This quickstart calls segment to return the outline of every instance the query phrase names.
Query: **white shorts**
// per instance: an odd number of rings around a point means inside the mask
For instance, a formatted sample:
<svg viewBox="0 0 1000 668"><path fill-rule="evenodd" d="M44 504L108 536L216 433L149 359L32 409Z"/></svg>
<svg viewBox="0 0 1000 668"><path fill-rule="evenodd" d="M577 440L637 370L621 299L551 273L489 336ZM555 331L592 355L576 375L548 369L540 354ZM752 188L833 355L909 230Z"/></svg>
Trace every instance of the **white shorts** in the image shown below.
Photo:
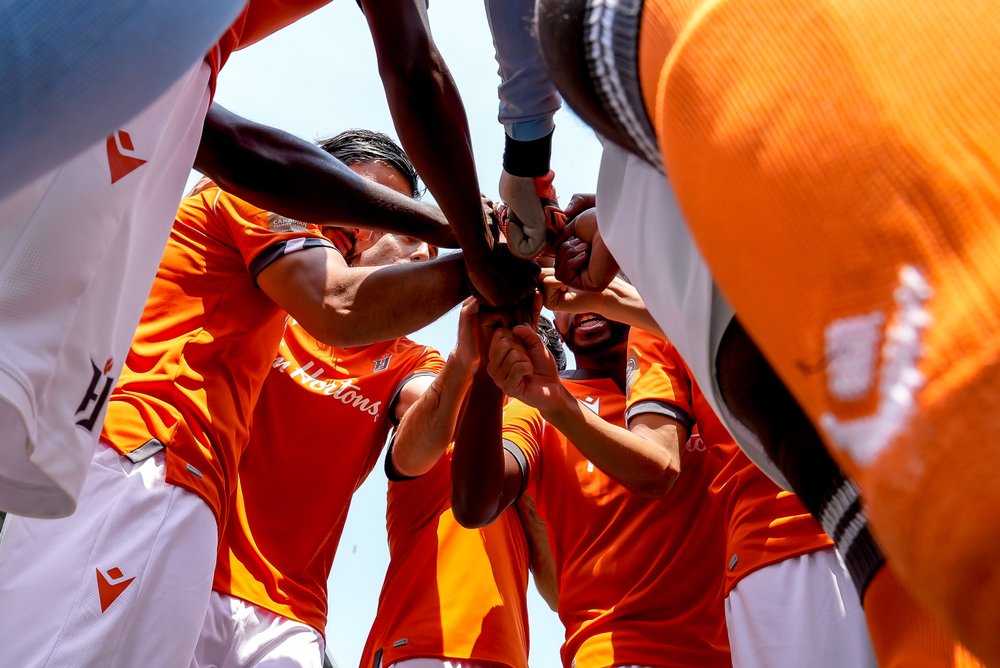
<svg viewBox="0 0 1000 668"><path fill-rule="evenodd" d="M608 141L603 141L604 149L597 188L598 218L602 237L628 278L640 293L650 313L684 359L712 407L748 457L782 488L790 490L790 485L767 455L756 436L732 415L722 399L715 373L719 344L734 315L732 308L717 289L710 271L691 237L673 191L664 175L644 161Z"/></svg>
<svg viewBox="0 0 1000 668"><path fill-rule="evenodd" d="M392 668L496 668L496 664L486 664L476 661L453 659L425 658L411 658L401 660L390 664ZM376 668L382 668L381 663Z"/></svg>
<svg viewBox="0 0 1000 668"><path fill-rule="evenodd" d="M738 582L724 602L734 668L768 668L790 666L806 666L818 668L876 668L877 664L857 592L837 552L831 548L785 560L750 573Z"/></svg>
<svg viewBox="0 0 1000 668"><path fill-rule="evenodd" d="M316 629L234 597L212 591L207 614L190 668L248 668L258 666L270 668L323 668L325 645L324 638Z"/></svg>
<svg viewBox="0 0 1000 668"><path fill-rule="evenodd" d="M211 592L218 541L217 523L209 506L199 496L164 482L165 466L163 451L135 464L102 443L95 452L75 515L60 519L39 519L8 516L0 544L0 651L4 666L63 668L73 666L185 668L190 664Z"/></svg>
<svg viewBox="0 0 1000 668"><path fill-rule="evenodd" d="M120 372L156 272L198 146L209 101L209 67L201 61L146 110L112 136L0 202L0 510L33 517L59 517L73 512L102 425L108 396Z"/></svg>

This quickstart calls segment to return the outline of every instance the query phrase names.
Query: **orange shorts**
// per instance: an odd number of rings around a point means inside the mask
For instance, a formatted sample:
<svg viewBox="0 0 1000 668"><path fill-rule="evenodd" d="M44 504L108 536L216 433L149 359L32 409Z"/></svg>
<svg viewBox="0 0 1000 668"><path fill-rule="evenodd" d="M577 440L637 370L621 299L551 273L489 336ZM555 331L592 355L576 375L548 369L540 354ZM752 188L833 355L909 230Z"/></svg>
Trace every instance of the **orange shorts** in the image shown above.
<svg viewBox="0 0 1000 668"><path fill-rule="evenodd" d="M838 463L860 484L876 535L903 581L988 663L1000 663L1000 573L995 556L1000 540L1000 486L992 480L1000 466L1000 89L1000 16L993 0L844 0L706 0L679 26L670 0L645 0L639 44L643 94L668 173L696 241L739 318L819 428Z"/></svg>

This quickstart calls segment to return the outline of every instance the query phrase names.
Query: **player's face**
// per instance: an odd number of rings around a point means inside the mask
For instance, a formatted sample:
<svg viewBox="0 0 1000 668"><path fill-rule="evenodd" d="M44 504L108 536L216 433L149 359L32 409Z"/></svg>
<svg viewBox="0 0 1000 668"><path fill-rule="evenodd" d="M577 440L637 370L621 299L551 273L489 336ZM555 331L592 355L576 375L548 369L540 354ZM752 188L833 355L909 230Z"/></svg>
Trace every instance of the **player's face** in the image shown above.
<svg viewBox="0 0 1000 668"><path fill-rule="evenodd" d="M370 237L364 243L365 250L358 255L352 263L356 266L381 266L406 262L423 261L437 256L437 248L413 237L404 235L382 234L378 232L369 232ZM350 164L349 168L361 176L394 190L406 196L412 196L411 185L402 173L387 163L380 162Z"/></svg>
<svg viewBox="0 0 1000 668"><path fill-rule="evenodd" d="M568 347L576 355L590 355L602 353L618 345L623 345L627 343L629 327L625 324L609 320L596 313L583 313L575 314L556 312L554 324Z"/></svg>
<svg viewBox="0 0 1000 668"><path fill-rule="evenodd" d="M437 249L423 241L416 238L404 235L384 234L378 241L359 256L356 266L382 266L391 264L423 261L437 256Z"/></svg>

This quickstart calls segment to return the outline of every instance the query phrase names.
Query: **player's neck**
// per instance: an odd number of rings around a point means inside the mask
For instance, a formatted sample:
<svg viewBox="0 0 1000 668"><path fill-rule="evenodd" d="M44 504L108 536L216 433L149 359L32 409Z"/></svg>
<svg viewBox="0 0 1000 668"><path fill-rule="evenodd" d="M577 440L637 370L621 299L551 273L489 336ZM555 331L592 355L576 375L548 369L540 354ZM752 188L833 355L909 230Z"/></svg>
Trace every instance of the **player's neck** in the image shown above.
<svg viewBox="0 0 1000 668"><path fill-rule="evenodd" d="M571 371L573 380L581 380L607 378L613 381L624 394L625 389L626 367L625 356L621 350L613 350L594 355L576 355L578 368Z"/></svg>

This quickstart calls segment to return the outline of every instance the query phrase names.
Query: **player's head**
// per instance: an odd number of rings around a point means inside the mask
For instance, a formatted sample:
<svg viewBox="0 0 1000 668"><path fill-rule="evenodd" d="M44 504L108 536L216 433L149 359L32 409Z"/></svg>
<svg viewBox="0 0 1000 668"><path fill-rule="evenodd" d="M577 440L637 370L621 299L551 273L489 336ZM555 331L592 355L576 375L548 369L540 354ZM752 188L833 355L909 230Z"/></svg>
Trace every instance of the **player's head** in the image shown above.
<svg viewBox="0 0 1000 668"><path fill-rule="evenodd" d="M601 355L621 348L620 352L624 353L628 339L629 325L610 320L597 313L577 313L556 312L554 324L556 329L576 358Z"/></svg>
<svg viewBox="0 0 1000 668"><path fill-rule="evenodd" d="M536 330L549 352L553 357L560 372L567 368L567 359L562 340L552 321L543 315L539 314Z"/></svg>
<svg viewBox="0 0 1000 668"><path fill-rule="evenodd" d="M414 167L401 147L388 136L383 133L362 129L351 129L317 142L320 147L362 175L394 189L405 195L416 198L420 197L419 177Z"/></svg>
<svg viewBox="0 0 1000 668"><path fill-rule="evenodd" d="M417 198L421 195L418 174L402 148L388 136L383 133L362 129L352 129L319 141L318 145L361 176L393 189L406 196ZM358 245L365 250L348 258L351 265L358 266L379 266L402 262L419 261L436 257L437 249L415 238L401 235L383 235L371 232L358 232L366 238Z"/></svg>

